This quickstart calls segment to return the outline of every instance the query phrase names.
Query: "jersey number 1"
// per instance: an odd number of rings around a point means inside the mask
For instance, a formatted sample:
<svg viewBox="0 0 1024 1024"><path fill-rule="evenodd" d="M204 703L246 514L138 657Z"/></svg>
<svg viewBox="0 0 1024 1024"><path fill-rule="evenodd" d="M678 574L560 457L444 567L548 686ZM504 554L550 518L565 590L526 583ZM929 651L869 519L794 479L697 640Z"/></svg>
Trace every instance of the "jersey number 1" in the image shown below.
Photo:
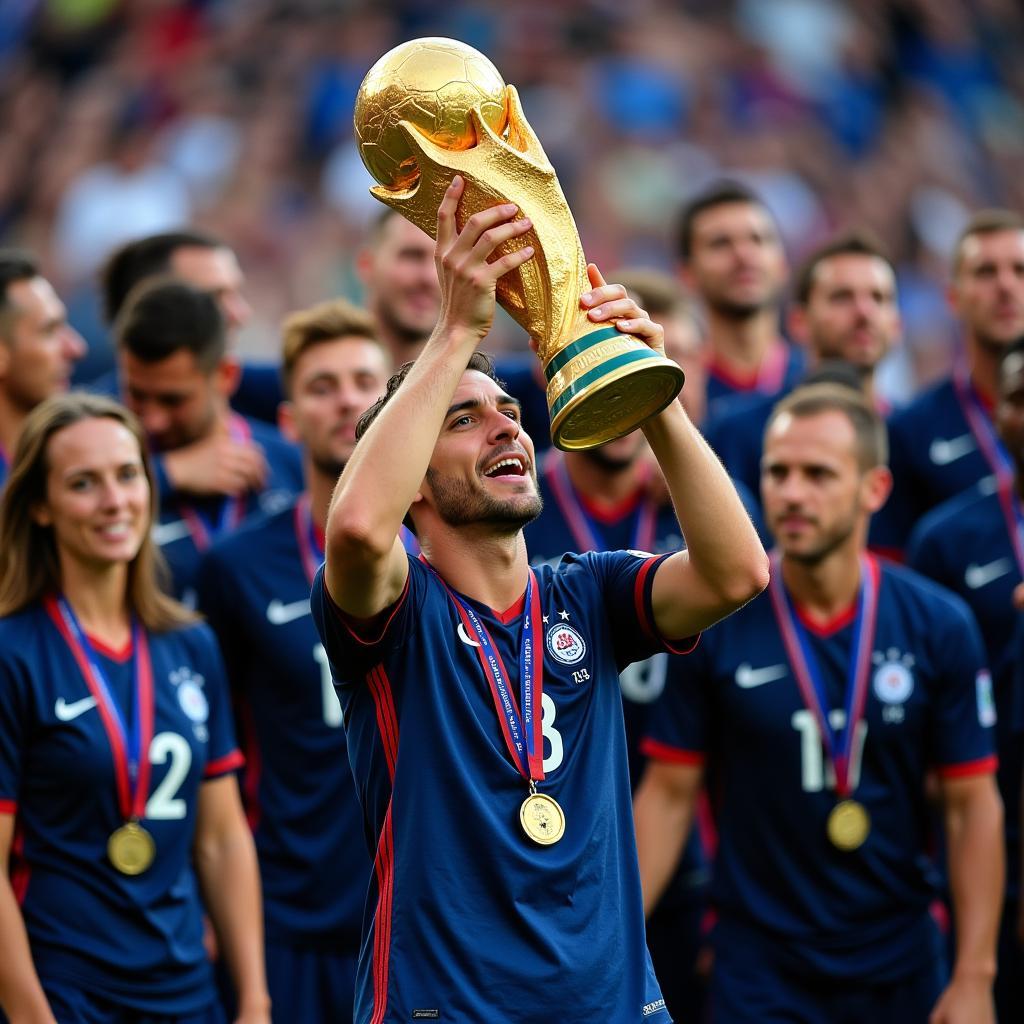
<svg viewBox="0 0 1024 1024"><path fill-rule="evenodd" d="M820 792L825 788L834 789L836 784L835 775L831 763L826 768L820 730L816 718L811 711L805 709L793 713L791 720L792 727L800 734L802 787L804 792ZM852 790L859 784L863 751L867 733L867 722L862 720L857 723L851 751L849 782ZM847 722L845 712L840 709L833 709L828 716L832 730L842 730Z"/></svg>

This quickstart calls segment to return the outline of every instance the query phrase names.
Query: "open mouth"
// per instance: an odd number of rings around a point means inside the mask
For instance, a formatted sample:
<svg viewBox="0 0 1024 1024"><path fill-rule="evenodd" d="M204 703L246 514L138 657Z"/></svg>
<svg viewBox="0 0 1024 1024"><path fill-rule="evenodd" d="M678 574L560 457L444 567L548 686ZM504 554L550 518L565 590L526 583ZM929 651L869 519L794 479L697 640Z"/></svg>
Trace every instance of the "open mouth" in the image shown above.
<svg viewBox="0 0 1024 1024"><path fill-rule="evenodd" d="M491 479L516 478L522 478L527 472L525 459L516 453L500 457L484 471L483 475Z"/></svg>

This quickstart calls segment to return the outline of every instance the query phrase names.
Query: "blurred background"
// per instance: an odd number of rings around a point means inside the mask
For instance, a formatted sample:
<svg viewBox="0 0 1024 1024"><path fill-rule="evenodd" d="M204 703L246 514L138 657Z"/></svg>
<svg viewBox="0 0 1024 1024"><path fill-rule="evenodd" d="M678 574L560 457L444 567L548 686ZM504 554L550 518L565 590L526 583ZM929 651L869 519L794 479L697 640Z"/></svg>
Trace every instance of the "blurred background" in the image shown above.
<svg viewBox="0 0 1024 1024"><path fill-rule="evenodd" d="M898 266L907 339L887 371L884 388L897 400L948 369L955 332L943 302L949 251L968 212L981 206L1024 206L1024 7L1018 0L519 0L513 2L292 0L0 0L0 243L32 248L69 305L72 320L95 348L77 376L94 376L106 343L95 295L95 272L107 253L124 240L191 222L219 234L238 251L255 314L240 340L244 353L274 359L284 312L335 293L359 298L352 261L377 206L353 143L351 121L355 93L370 64L397 42L423 35L453 36L482 49L521 93L525 112L557 170L590 258L606 269L631 263L673 268L673 216L688 195L724 173L752 184L775 212L793 261L838 227L868 225L885 239ZM504 322L499 345L525 345L516 327Z"/></svg>

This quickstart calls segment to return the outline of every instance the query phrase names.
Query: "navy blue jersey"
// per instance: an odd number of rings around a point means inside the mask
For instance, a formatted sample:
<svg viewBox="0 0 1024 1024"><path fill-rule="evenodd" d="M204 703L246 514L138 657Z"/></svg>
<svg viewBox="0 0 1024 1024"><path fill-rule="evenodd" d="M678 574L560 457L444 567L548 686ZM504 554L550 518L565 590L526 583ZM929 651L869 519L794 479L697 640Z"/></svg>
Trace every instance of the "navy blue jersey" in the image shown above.
<svg viewBox="0 0 1024 1024"><path fill-rule="evenodd" d="M565 836L554 846L536 846L522 833L518 811L529 789L512 759L476 651L446 587L427 565L410 557L408 585L396 605L372 624L355 629L326 595L321 569L313 586L313 612L339 684L353 770L375 856L375 870L368 896L354 1020L361 1024L435 1018L465 1024L494 1019L512 1024L561 1019L667 1022L668 1018L647 954L632 822L630 788L618 677L625 665L668 646L655 635L650 594L659 558L620 552L566 557L559 566L536 568L542 624L534 647L543 654L543 779L539 788L560 802L566 817ZM517 688L522 601L501 615L463 597L484 623Z"/></svg>
<svg viewBox="0 0 1024 1024"><path fill-rule="evenodd" d="M909 405L895 413L889 421L890 463L894 480L893 492L886 506L886 517L890 534L882 540L885 546L897 549L904 548L915 525L924 514L944 501L963 492L996 471L995 460L1006 455L997 455L989 449L999 445L992 431L990 415L983 407L978 396L960 373L925 392ZM981 423L971 424L971 406L981 411Z"/></svg>
<svg viewBox="0 0 1024 1024"><path fill-rule="evenodd" d="M305 531L304 503L250 523L214 545L203 560L199 574L199 607L209 618L221 644L233 693L247 767L242 781L260 863L267 937L270 942L353 953L358 949L363 904L371 866L347 755L341 711L325 652L310 615L310 583L321 558Z"/></svg>
<svg viewBox="0 0 1024 1024"><path fill-rule="evenodd" d="M71 652L50 616L39 604L0 620L0 811L17 815L11 874L29 936L34 963L42 979L63 982L129 1007L172 1015L198 1011L215 998L211 969L203 946L200 896L191 858L200 782L238 768L242 759L235 746L223 668L214 637L204 624L148 636L153 675L155 718L148 756L152 771L142 823L156 842L156 859L148 870L134 878L119 873L107 859L107 839L124 821L119 805L113 755L97 704ZM132 651L112 652L92 643L118 706L128 708L133 678Z"/></svg>
<svg viewBox="0 0 1024 1024"><path fill-rule="evenodd" d="M724 364L712 358L708 363L706 390L708 419L717 416L728 399L740 395L762 395L776 398L798 385L806 373L806 354L803 349L779 339L768 351L757 374L745 379L740 379Z"/></svg>
<svg viewBox="0 0 1024 1024"><path fill-rule="evenodd" d="M980 628L993 674L998 723L997 744L1000 759L999 784L1005 807L1005 831L1007 839L1007 890L1013 895L1018 891L1020 867L1019 846L1021 794L1021 735L1024 730L1024 689L1020 688L1014 664L1014 637L1020 615L1013 605L1013 590L1023 579L1009 531L1017 529L1012 507L1015 497L999 493L990 477L934 509L914 528L907 551L907 565L957 593L969 605Z"/></svg>
<svg viewBox="0 0 1024 1024"><path fill-rule="evenodd" d="M837 851L827 837L826 822L837 800L835 781L814 713L803 702L767 592L715 627L690 659L677 663L652 721L646 753L664 760L708 764L710 793L716 806L720 839L711 893L723 920L737 921L784 942L803 968L825 977L870 977L877 982L915 972L935 950L927 907L934 893L925 847L931 828L924 778L932 767L946 777L994 771L994 702L979 635L968 608L958 598L908 570L871 560L871 570L879 580L878 610L864 714L854 735L850 775L854 798L867 807L872 827L864 845L852 852ZM854 629L852 610L822 631L801 618L824 679L832 728L844 730L847 675Z"/></svg>
<svg viewBox="0 0 1024 1024"><path fill-rule="evenodd" d="M158 520L153 529L153 536L170 566L174 594L194 607L196 581L202 555L218 537L230 532L253 514L271 514L289 505L303 489L301 458L297 447L285 441L274 428L258 420L246 419L235 414L231 424L242 435L249 437L263 449L268 468L267 482L263 490L238 497L198 497L161 488Z"/></svg>

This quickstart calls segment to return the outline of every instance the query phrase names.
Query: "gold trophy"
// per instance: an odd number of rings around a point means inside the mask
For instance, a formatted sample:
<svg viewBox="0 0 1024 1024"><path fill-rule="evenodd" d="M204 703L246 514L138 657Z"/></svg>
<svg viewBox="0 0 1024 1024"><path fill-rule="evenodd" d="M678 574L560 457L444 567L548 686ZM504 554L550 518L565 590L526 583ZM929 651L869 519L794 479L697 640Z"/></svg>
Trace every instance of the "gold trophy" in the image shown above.
<svg viewBox="0 0 1024 1024"><path fill-rule="evenodd" d="M361 157L378 184L371 193L436 239L436 214L446 189L457 172L467 182L456 217L459 231L472 214L511 201L533 222L531 231L500 248L499 255L532 244L535 257L498 280L497 300L536 342L546 381L553 443L563 450L586 450L624 435L667 406L680 391L685 376L676 364L612 325L591 323L578 301L590 287L578 231L553 169L522 112L517 94L485 56L462 42L442 38L423 38L402 44L382 56L364 78L355 103L354 127Z"/></svg>

